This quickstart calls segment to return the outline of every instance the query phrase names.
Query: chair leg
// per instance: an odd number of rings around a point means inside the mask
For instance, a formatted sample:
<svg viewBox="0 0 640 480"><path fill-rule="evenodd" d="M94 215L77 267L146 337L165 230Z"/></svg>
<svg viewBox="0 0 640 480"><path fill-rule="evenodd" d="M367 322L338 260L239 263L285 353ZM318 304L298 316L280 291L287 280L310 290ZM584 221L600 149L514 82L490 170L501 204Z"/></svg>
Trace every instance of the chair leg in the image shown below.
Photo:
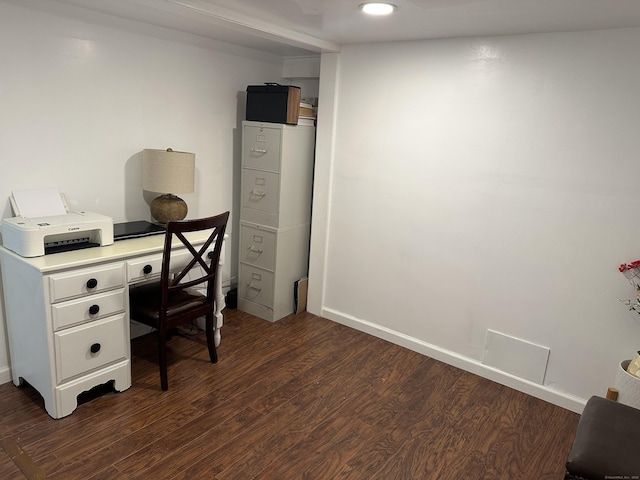
<svg viewBox="0 0 640 480"><path fill-rule="evenodd" d="M210 358L211 363L217 363L218 360L214 337L213 324L214 318L213 313L209 313L211 314L206 315L206 324L205 326L206 330L207 344L209 352Z"/></svg>
<svg viewBox="0 0 640 480"><path fill-rule="evenodd" d="M158 343L159 365L161 381L161 386L163 391L169 390L168 389L167 358L166 346L167 336L165 331L159 330L158 333Z"/></svg>

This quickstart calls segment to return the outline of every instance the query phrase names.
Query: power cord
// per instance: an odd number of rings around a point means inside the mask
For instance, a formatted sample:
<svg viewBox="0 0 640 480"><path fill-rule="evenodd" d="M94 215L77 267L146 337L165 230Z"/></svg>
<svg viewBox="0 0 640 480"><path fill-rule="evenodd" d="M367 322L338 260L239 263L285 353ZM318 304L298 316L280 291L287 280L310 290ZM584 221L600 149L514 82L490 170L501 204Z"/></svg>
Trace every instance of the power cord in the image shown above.
<svg viewBox="0 0 640 480"><path fill-rule="evenodd" d="M179 327L178 326L177 333L178 336L187 337L191 337L199 335L200 330L195 321L192 321L187 328L186 324Z"/></svg>

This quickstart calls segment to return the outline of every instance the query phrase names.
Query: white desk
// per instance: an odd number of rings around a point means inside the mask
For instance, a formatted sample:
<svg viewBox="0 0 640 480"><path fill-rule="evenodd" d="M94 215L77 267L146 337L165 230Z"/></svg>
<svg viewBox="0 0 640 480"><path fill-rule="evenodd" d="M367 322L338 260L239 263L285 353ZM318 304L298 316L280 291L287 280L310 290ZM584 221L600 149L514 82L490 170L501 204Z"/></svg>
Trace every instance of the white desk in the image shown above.
<svg viewBox="0 0 640 480"><path fill-rule="evenodd" d="M161 266L164 234L118 241L111 245L30 258L24 258L1 246L0 252L5 308L13 383L18 386L25 380L43 396L46 411L54 418L61 418L72 413L77 406L77 396L84 391L113 380L115 391L125 390L131 386L131 365L129 315L129 287L159 277ZM220 268L224 261L224 248L223 244L216 282L215 333L216 347L221 342L220 329L223 323L224 298L222 294ZM172 253L172 264L177 267L190 254L176 242L177 253ZM208 232L197 232L187 237L195 243L204 243Z"/></svg>

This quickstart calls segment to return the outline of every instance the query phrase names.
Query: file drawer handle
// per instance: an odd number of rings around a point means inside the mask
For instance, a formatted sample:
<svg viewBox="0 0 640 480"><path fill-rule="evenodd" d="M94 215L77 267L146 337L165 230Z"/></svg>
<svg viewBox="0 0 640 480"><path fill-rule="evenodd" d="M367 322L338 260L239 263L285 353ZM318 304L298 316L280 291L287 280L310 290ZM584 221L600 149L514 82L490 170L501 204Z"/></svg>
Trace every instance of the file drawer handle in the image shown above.
<svg viewBox="0 0 640 480"><path fill-rule="evenodd" d="M147 275L151 273L153 269L154 268L150 265L148 264L143 267L143 273Z"/></svg>
<svg viewBox="0 0 640 480"><path fill-rule="evenodd" d="M260 149L253 148L252 147L251 152L255 153L264 154L268 153L266 149Z"/></svg>
<svg viewBox="0 0 640 480"><path fill-rule="evenodd" d="M95 343L91 345L90 350L93 354L97 353L100 351L101 347L100 343Z"/></svg>
<svg viewBox="0 0 640 480"><path fill-rule="evenodd" d="M98 313L100 309L99 305L95 304L93 305L91 305L89 309L89 313L92 315L94 315Z"/></svg>
<svg viewBox="0 0 640 480"><path fill-rule="evenodd" d="M90 278L86 283L87 288L89 289L93 289L97 287L98 283L98 281L94 278Z"/></svg>
<svg viewBox="0 0 640 480"><path fill-rule="evenodd" d="M248 283L247 286L248 289L255 290L259 292L263 291L262 290L262 288L259 288L255 286L251 283Z"/></svg>
<svg viewBox="0 0 640 480"><path fill-rule="evenodd" d="M266 195L266 193L254 190L251 190L250 193L251 195L256 196L265 197Z"/></svg>
<svg viewBox="0 0 640 480"><path fill-rule="evenodd" d="M252 245L248 247L248 251L256 253L261 254L263 253L263 250L255 247Z"/></svg>

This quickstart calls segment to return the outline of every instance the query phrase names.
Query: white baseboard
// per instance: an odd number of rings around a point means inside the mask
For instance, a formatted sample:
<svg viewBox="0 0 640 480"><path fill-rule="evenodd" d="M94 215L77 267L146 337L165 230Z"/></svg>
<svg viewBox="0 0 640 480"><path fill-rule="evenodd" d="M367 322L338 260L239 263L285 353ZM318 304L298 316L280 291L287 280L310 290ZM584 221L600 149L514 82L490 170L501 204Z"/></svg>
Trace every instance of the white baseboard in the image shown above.
<svg viewBox="0 0 640 480"><path fill-rule="evenodd" d="M388 341L429 357L485 378L577 413L581 414L586 403L586 399L573 396L521 378L483 364L475 360L379 325L347 315L332 309L324 308L322 312L322 317Z"/></svg>
<svg viewBox="0 0 640 480"><path fill-rule="evenodd" d="M8 366L0 369L0 384L2 384L7 383L12 381L11 374L11 372Z"/></svg>

